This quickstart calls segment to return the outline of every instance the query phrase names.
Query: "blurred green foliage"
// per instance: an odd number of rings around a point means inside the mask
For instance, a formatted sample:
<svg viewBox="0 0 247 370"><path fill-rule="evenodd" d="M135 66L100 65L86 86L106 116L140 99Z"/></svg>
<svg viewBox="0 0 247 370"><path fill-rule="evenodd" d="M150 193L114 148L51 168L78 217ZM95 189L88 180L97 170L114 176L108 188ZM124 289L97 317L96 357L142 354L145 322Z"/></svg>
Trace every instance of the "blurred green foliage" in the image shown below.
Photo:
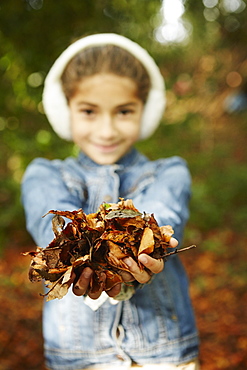
<svg viewBox="0 0 247 370"><path fill-rule="evenodd" d="M180 155L187 160L193 177L193 196L191 202L191 217L188 227L188 238L197 238L201 240L203 233L209 233L213 230L228 229L246 234L247 210L247 197L246 193L247 179L246 163L247 153L245 142L247 123L246 111L231 115L224 111L224 98L237 89L241 89L247 77L247 66L245 42L247 34L247 13L242 0L243 10L233 12L225 11L220 0L215 8L219 13L217 19L209 22L205 17L205 11L211 11L205 7L205 1L195 0L184 1L185 7L184 19L191 23L192 31L189 41L185 44L162 44L155 40L154 32L161 22L160 0L115 0L110 1L72 0L68 2L60 2L44 0L7 0L0 5L0 68L1 78L0 101L0 201L1 205L0 222L1 227L0 240L0 251L12 244L16 245L30 242L30 238L25 231L25 221L20 199L20 185L22 176L28 163L35 157L60 158L76 154L77 150L72 144L60 140L51 129L42 110L41 100L44 79L50 67L56 58L70 42L83 35L100 32L117 32L133 39L149 50L160 66L166 81L167 95L167 109L161 126L152 138L136 145L151 158ZM234 77L240 77L240 83L236 85Z"/></svg>

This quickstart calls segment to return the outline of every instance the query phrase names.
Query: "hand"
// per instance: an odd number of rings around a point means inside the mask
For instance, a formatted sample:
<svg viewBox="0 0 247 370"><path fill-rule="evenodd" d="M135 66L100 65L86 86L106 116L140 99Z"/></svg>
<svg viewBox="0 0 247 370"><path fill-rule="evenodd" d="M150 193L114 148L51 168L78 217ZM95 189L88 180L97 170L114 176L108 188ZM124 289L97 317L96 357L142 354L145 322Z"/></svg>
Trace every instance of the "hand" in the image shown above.
<svg viewBox="0 0 247 370"><path fill-rule="evenodd" d="M140 262L151 272L151 274L149 273L145 270L141 270L136 262L130 257L124 259L124 262L128 265L130 273L131 274L128 274L132 276L132 280L128 276L129 280L123 280L125 281L129 281L137 280L139 283L143 284L148 283L148 282L153 274L156 274L162 271L164 267L164 263L163 259L155 259L146 254L143 253L139 255L138 260ZM174 238L171 238L170 243L170 247L174 248L178 245L178 241Z"/></svg>
<svg viewBox="0 0 247 370"><path fill-rule="evenodd" d="M125 258L124 261L129 268L129 272L125 271L119 271L122 277L124 282L130 282L135 280L142 284L147 283L151 278L151 274L156 274L162 271L164 267L164 261L161 259L155 259L144 253L139 255L138 260L140 262L152 273L150 274L145 270L141 270L136 262L130 257ZM92 275L93 271L90 267L85 267L81 274L79 278L73 285L73 293L78 296L83 295L87 293L90 298L95 299L99 298L103 290L100 290L96 293L91 293L88 289ZM115 297L120 293L121 289L121 282L106 292L111 297ZM174 248L178 245L178 241L174 238L171 238L170 243L170 247ZM101 278L102 280L106 279L106 275L102 272ZM76 276L75 275L71 277L74 282Z"/></svg>
<svg viewBox="0 0 247 370"><path fill-rule="evenodd" d="M102 292L102 289L101 289L95 293L90 292L89 287L93 272L93 270L89 267L85 267L81 274L76 282L74 282L76 277L75 273L72 277L73 285L73 293L78 296L85 295L87 292L87 294L91 299L95 299L99 298ZM111 297L113 297L119 294L121 289L121 284L117 284L111 289L107 291L107 294ZM103 282L106 278L106 275L103 273L101 273L101 279ZM131 274L126 273L129 275Z"/></svg>

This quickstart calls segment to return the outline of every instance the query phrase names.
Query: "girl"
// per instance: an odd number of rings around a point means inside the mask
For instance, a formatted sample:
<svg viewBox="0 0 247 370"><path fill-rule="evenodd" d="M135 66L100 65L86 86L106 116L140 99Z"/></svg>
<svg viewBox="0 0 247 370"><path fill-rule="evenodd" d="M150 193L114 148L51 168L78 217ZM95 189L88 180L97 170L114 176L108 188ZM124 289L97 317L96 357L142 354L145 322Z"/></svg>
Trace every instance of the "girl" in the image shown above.
<svg viewBox="0 0 247 370"><path fill-rule="evenodd" d="M175 229L175 238L180 242L188 214L188 203L190 195L190 176L185 162L179 157L150 161L133 148L136 141L150 136L157 127L165 106L164 82L157 65L148 53L137 44L122 36L114 34L97 34L80 39L68 47L55 62L46 79L43 97L44 110L53 128L61 138L75 142L81 148L78 158L51 161L39 158L30 164L24 176L22 189L28 229L37 244L45 248L53 238L50 217L40 218L51 209L72 211L81 208L87 213L94 213L102 202L118 202L119 197L131 199L138 210L154 214L160 226L169 224ZM164 266L163 260L156 260L142 253L138 259L151 273L142 272L132 258L125 258L130 271L123 274L124 282L134 281L130 289L118 285L107 293L93 294L88 287L93 271L87 266L64 299L46 302L44 306L43 326L47 369L60 370L93 369L128 369L136 366L145 369L197 369L198 337L193 313L188 293L188 285L185 273L178 256L170 257ZM171 239L171 245L176 247L176 239Z"/></svg>

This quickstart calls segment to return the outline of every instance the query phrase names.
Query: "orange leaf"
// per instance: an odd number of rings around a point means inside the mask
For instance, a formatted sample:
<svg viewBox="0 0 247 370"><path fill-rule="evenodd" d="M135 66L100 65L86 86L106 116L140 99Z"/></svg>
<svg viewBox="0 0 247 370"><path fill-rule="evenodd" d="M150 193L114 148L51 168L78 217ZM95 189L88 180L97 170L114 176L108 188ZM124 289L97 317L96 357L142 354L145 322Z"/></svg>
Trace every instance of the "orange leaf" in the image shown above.
<svg viewBox="0 0 247 370"><path fill-rule="evenodd" d="M148 227L147 226L144 230L140 244L138 252L138 255L142 253L144 253L149 254L153 252L154 248L154 240L153 231Z"/></svg>

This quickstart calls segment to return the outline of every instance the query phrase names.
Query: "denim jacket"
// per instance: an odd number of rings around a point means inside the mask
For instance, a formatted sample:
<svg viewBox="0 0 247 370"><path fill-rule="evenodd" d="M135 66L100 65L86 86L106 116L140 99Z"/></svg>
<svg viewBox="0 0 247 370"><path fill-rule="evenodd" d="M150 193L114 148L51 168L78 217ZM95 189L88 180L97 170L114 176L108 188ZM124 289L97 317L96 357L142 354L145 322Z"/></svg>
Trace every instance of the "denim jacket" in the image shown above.
<svg viewBox="0 0 247 370"><path fill-rule="evenodd" d="M132 360L142 365L149 363L184 363L198 356L198 336L188 291L188 283L185 271L177 254L166 261L164 270L153 278L151 283L137 289L131 299L112 305L108 300L95 311L84 303L84 297L75 296L71 291L62 299L44 302L43 327L46 361L48 369L61 370L73 370L102 365L111 368L127 369ZM39 158L33 161L28 167L23 179L22 194L28 229L37 245L45 248L54 237L51 227L51 216L41 217L50 210L75 210L81 208L87 213L95 212L102 202L118 202L120 197L133 200L135 206L142 212L153 213L160 226L170 224L175 230L175 237L181 242L184 226L188 217L188 203L190 196L190 176L185 162L178 157L150 161L134 149L116 164L102 166L95 163L81 152L78 158L51 161Z"/></svg>

